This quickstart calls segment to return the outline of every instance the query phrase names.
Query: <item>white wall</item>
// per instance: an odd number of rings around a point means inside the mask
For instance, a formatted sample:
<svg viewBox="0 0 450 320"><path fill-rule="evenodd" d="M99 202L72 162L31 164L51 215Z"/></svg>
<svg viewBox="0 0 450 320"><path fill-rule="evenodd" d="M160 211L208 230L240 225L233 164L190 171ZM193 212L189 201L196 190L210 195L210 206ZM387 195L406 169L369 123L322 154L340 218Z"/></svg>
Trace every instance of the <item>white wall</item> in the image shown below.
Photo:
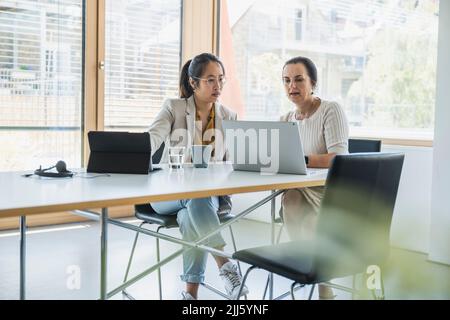
<svg viewBox="0 0 450 320"><path fill-rule="evenodd" d="M450 144L449 140L450 134L450 36L449 32L450 28L450 1L440 1L439 24L439 33L437 71L437 82L435 124L433 174L432 196L431 209L430 256L430 260L450 264L450 182Z"/></svg>
<svg viewBox="0 0 450 320"><path fill-rule="evenodd" d="M405 160L400 183L391 231L391 244L397 247L427 253L429 252L430 227L430 207L431 193L432 161L433 149L421 147L383 146L382 152L401 152L405 154ZM233 195L233 212L240 212L269 194L265 192L258 193L237 195ZM270 205L269 203L247 217L259 221L270 222ZM277 204L277 211L279 208L279 198Z"/></svg>
<svg viewBox="0 0 450 320"><path fill-rule="evenodd" d="M431 187L432 179L432 163L433 149L424 147L415 147L389 146L382 147L382 151L387 152L400 152L405 154L405 158L391 228L391 244L397 247L427 253L429 252L430 216Z"/></svg>

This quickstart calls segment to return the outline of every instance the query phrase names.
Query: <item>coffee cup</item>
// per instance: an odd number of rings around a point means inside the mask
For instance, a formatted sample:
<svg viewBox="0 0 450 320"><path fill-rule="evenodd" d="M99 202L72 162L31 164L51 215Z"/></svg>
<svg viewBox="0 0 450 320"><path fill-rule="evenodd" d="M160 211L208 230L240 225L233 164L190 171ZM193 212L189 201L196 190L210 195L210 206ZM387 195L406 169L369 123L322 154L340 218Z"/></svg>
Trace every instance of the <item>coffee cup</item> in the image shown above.
<svg viewBox="0 0 450 320"><path fill-rule="evenodd" d="M212 146L210 145L193 145L191 151L192 149L192 161L194 165L195 168L207 168L211 157L212 150Z"/></svg>

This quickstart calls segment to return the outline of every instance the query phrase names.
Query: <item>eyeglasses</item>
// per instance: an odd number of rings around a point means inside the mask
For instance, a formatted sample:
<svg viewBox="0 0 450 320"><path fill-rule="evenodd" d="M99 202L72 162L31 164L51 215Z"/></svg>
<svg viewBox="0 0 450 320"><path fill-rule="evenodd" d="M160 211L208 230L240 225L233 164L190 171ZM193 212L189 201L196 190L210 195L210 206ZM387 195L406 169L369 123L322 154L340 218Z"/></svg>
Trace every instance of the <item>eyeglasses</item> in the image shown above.
<svg viewBox="0 0 450 320"><path fill-rule="evenodd" d="M294 82L296 86L300 86L301 84L305 79L302 77L296 77L293 79L292 79L288 77L283 77L282 79L283 85L288 86L290 85L292 81Z"/></svg>
<svg viewBox="0 0 450 320"><path fill-rule="evenodd" d="M205 78L193 77L191 77L195 79L204 81L208 86L213 87L217 84L219 87L223 87L226 83L226 78L222 76L217 77L219 78L213 77Z"/></svg>

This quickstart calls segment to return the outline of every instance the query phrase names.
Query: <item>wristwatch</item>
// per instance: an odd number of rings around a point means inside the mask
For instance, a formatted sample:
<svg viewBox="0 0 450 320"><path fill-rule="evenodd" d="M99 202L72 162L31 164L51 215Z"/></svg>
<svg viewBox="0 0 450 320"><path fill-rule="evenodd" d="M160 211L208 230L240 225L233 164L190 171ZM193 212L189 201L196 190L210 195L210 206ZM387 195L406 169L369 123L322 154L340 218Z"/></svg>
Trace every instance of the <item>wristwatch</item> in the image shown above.
<svg viewBox="0 0 450 320"><path fill-rule="evenodd" d="M309 163L309 157L308 156L304 156L305 162L307 166Z"/></svg>

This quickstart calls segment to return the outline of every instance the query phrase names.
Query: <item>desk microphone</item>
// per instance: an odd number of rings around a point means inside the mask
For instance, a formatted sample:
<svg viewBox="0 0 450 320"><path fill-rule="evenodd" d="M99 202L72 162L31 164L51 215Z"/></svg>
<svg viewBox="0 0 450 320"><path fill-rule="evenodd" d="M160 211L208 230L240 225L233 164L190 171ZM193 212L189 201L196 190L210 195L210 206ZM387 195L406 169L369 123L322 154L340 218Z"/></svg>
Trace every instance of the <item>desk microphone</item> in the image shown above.
<svg viewBox="0 0 450 320"><path fill-rule="evenodd" d="M41 165L40 168L35 171L40 171L42 172L50 170L54 168L56 168L57 172L59 173L63 172L67 172L66 163L64 161L60 160L55 165L45 169L41 169Z"/></svg>

